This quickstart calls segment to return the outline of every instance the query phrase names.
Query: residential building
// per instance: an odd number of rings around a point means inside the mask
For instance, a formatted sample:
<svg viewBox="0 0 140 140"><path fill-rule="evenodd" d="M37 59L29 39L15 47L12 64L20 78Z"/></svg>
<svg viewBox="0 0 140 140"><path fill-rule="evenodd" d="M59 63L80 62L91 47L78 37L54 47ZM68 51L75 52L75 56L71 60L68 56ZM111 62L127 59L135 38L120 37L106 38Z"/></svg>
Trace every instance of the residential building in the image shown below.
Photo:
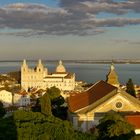
<svg viewBox="0 0 140 140"><path fill-rule="evenodd" d="M10 92L5 90L1 90L0 93L0 101L3 103L4 107L8 107L12 105L12 98L13 100L12 93Z"/></svg>
<svg viewBox="0 0 140 140"><path fill-rule="evenodd" d="M30 105L30 96L28 95L22 95L15 93L10 92L5 90L1 90L0 93L0 101L3 103L4 107L17 106L17 107Z"/></svg>
<svg viewBox="0 0 140 140"><path fill-rule="evenodd" d="M14 104L14 106L24 107L30 105L30 96L28 95L26 95L14 94L13 98Z"/></svg>

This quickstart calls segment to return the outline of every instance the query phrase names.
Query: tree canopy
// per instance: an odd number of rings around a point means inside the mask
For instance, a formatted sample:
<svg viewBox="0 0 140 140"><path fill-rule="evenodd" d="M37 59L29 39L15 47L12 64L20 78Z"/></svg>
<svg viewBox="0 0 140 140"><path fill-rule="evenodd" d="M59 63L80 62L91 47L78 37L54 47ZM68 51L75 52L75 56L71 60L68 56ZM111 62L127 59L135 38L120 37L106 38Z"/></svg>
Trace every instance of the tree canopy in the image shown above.
<svg viewBox="0 0 140 140"><path fill-rule="evenodd" d="M135 97L136 97L136 95L134 85L132 79L130 78L126 84L126 92Z"/></svg>
<svg viewBox="0 0 140 140"><path fill-rule="evenodd" d="M35 111L39 111L40 106L39 108L40 105L41 107L41 112L47 115L51 115L53 114L55 116L60 118L64 120L67 118L67 107L65 107L60 105L64 104L65 100L64 99L60 94L60 90L58 88L54 87L50 88L49 88L45 94L39 99L37 101L36 107L34 107L34 109Z"/></svg>
<svg viewBox="0 0 140 140"><path fill-rule="evenodd" d="M5 110L2 102L0 100L0 118L1 118L5 115L6 111Z"/></svg>
<svg viewBox="0 0 140 140"><path fill-rule="evenodd" d="M117 113L113 112L114 113L109 113L105 115L101 120L100 118L99 125L97 126L99 138L101 140L107 139L118 140L129 139L135 135L134 129L132 125L127 122L124 118Z"/></svg>
<svg viewBox="0 0 140 140"><path fill-rule="evenodd" d="M70 122L66 121L62 121L61 119L57 118L52 115L51 116L47 116L41 113L37 112L26 111L22 110L17 110L19 111L14 112L13 116L2 120L0 120L0 140L17 140L15 139L22 140L93 140L95 139L94 135L92 135L75 131L72 126Z"/></svg>
<svg viewBox="0 0 140 140"><path fill-rule="evenodd" d="M41 100L41 112L46 115L52 115L51 108L51 101L49 96L48 93L46 93L41 97L40 102Z"/></svg>
<svg viewBox="0 0 140 140"><path fill-rule="evenodd" d="M47 89L47 92L52 102L53 98L54 99L58 98L60 95L61 91L57 88L54 86L52 87Z"/></svg>

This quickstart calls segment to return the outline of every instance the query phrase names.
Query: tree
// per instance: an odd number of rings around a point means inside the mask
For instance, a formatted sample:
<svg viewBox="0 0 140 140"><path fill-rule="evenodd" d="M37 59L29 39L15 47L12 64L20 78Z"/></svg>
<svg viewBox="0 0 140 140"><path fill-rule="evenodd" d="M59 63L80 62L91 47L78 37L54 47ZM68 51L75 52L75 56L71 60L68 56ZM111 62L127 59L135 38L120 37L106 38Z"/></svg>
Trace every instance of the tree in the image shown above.
<svg viewBox="0 0 140 140"><path fill-rule="evenodd" d="M75 131L72 126L70 122L66 121L63 121L58 118L54 117L53 115L51 116L47 116L43 114L38 112L27 111L21 110L19 110L15 112L14 111L13 116L4 119L0 119L0 140L44 140L88 140L95 140L95 136L90 134L79 132Z"/></svg>
<svg viewBox="0 0 140 140"><path fill-rule="evenodd" d="M49 96L51 101L52 113L53 115L64 120L68 119L67 118L67 107L62 106L63 103L64 105L65 100L64 99L61 95L60 93L62 92L57 88L54 86L50 88L47 90L47 92Z"/></svg>
<svg viewBox="0 0 140 140"><path fill-rule="evenodd" d="M99 138L100 140L109 139L114 140L118 140L131 139L135 134L133 126L127 122L124 118L117 113L115 112L111 113L109 113L104 116L99 122L99 125L97 126Z"/></svg>
<svg viewBox="0 0 140 140"><path fill-rule="evenodd" d="M126 92L135 97L136 97L134 86L132 79L130 78L126 84Z"/></svg>
<svg viewBox="0 0 140 140"><path fill-rule="evenodd" d="M63 107L60 106L65 102L64 98L60 95L60 90L58 88L54 87L47 89L47 92L40 98L38 98L36 104L34 108L33 106L32 110L35 112L42 112L44 114L48 115L52 115L52 111L53 113L53 115L62 119L65 119L67 116L67 108Z"/></svg>
<svg viewBox="0 0 140 140"><path fill-rule="evenodd" d="M9 116L11 117L5 117L7 118L0 119L0 140L17 140L17 133L15 123L13 117L14 116Z"/></svg>
<svg viewBox="0 0 140 140"><path fill-rule="evenodd" d="M52 87L47 89L47 92L52 102L52 100L59 97L61 92L59 89L54 86Z"/></svg>
<svg viewBox="0 0 140 140"><path fill-rule="evenodd" d="M38 98L36 100L36 104L32 107L31 108L33 112L41 112L41 102L40 104L41 101L40 100L42 99Z"/></svg>
<svg viewBox="0 0 140 140"><path fill-rule="evenodd" d="M6 113L6 112L3 106L3 104L0 100L0 118L2 118Z"/></svg>
<svg viewBox="0 0 140 140"><path fill-rule="evenodd" d="M51 101L49 96L48 93L45 93L41 98L40 100L41 104L41 112L46 115L52 115L51 108Z"/></svg>

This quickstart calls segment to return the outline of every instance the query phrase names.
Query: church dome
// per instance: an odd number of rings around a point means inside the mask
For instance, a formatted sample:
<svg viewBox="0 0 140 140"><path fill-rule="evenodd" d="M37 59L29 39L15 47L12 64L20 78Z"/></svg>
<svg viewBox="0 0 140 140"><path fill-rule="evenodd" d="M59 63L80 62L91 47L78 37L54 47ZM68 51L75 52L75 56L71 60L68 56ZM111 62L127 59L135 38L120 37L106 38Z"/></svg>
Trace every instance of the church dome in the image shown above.
<svg viewBox="0 0 140 140"><path fill-rule="evenodd" d="M57 73L61 73L66 72L66 70L62 63L62 61L59 61L59 65L56 67L56 71Z"/></svg>

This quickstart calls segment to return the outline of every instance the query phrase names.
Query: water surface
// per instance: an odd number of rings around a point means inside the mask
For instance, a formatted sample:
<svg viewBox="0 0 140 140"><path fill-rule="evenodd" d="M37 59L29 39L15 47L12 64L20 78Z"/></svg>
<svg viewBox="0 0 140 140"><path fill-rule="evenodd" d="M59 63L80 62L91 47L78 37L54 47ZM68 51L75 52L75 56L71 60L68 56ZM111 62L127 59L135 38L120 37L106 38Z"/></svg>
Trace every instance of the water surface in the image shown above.
<svg viewBox="0 0 140 140"><path fill-rule="evenodd" d="M106 76L108 73L110 68L110 64L98 64L74 63L66 63L64 64L67 70L68 71L76 74L76 79L79 80L85 81L89 83L94 83L98 81L99 80L106 80ZM128 80L130 78L132 78L133 82L138 85L140 85L140 64L115 64L116 71L119 77L120 82L121 84L125 84ZM5 73L13 71L17 71L20 70L21 62L0 62L0 73ZM57 64L58 63L52 62L47 62L49 63L45 63L45 67L47 67L50 73L55 71ZM34 66L38 63L34 62L30 62L28 63L30 67L36 67Z"/></svg>

